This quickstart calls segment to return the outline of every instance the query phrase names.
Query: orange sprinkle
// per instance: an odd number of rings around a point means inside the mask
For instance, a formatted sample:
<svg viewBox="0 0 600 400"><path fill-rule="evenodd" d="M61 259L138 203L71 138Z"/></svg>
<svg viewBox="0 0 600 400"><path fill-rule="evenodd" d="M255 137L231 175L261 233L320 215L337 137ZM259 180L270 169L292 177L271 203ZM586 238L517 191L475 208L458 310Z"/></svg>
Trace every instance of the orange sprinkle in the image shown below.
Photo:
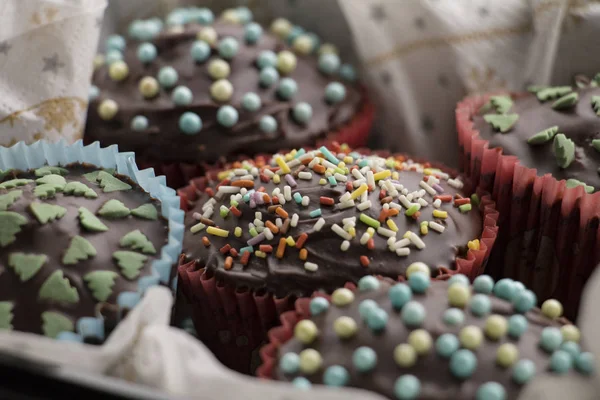
<svg viewBox="0 0 600 400"><path fill-rule="evenodd" d="M387 210L382 210L379 215L378 220L380 223L384 223L386 218L387 218L388 214L386 211Z"/></svg>
<svg viewBox="0 0 600 400"><path fill-rule="evenodd" d="M263 200L265 204L269 204L271 203L271 199L269 195L265 193L263 196Z"/></svg>
<svg viewBox="0 0 600 400"><path fill-rule="evenodd" d="M302 233L298 238L296 241L296 248L301 249L308 238L308 234L306 233Z"/></svg>
<svg viewBox="0 0 600 400"><path fill-rule="evenodd" d="M259 176L261 181L265 183L268 183L270 181L269 177L268 177L264 174L260 174Z"/></svg>
<svg viewBox="0 0 600 400"><path fill-rule="evenodd" d="M287 246L286 239L284 238L280 238L276 253L276 257L280 259L282 259L285 252L286 244Z"/></svg>
<svg viewBox="0 0 600 400"><path fill-rule="evenodd" d="M310 162L314 159L312 158L306 158L308 159L303 159L302 162L303 165L307 165L311 163Z"/></svg>
<svg viewBox="0 0 600 400"><path fill-rule="evenodd" d="M266 190L264 186L262 186L256 191L261 192L265 192Z"/></svg>
<svg viewBox="0 0 600 400"><path fill-rule="evenodd" d="M234 216L239 217L243 214L242 213L237 207L233 206L231 206L230 209L231 212Z"/></svg>
<svg viewBox="0 0 600 400"><path fill-rule="evenodd" d="M435 195L434 200L440 199L443 203L450 202L452 201L452 196L450 195L439 195L441 196L436 196Z"/></svg>
<svg viewBox="0 0 600 400"><path fill-rule="evenodd" d="M383 189L381 189L379 195L379 199L381 200L387 196L387 191Z"/></svg>
<svg viewBox="0 0 600 400"><path fill-rule="evenodd" d="M277 197L273 197L272 200L272 204L277 205L281 204L279 202L279 198Z"/></svg>
<svg viewBox="0 0 600 400"><path fill-rule="evenodd" d="M348 181L347 183L346 181L346 189L347 191L352 192L354 188L353 189L353 185L352 182Z"/></svg>
<svg viewBox="0 0 600 400"><path fill-rule="evenodd" d="M286 219L285 219L282 226L280 231L281 231L282 234L286 234L289 228L290 224L290 219L288 218Z"/></svg>
<svg viewBox="0 0 600 400"><path fill-rule="evenodd" d="M265 253L271 253L273 251L273 247L270 245L260 245L259 248L259 250Z"/></svg>
<svg viewBox="0 0 600 400"><path fill-rule="evenodd" d="M276 209L281 207L281 205L273 205L269 206L267 210L268 210L269 213L271 213L275 212Z"/></svg>
<svg viewBox="0 0 600 400"><path fill-rule="evenodd" d="M373 185L368 185L368 191L371 192L374 190L374 189Z"/></svg>
<svg viewBox="0 0 600 400"><path fill-rule="evenodd" d="M229 244L227 244L220 249L221 254L226 254L230 251L231 247L231 245Z"/></svg>
<svg viewBox="0 0 600 400"><path fill-rule="evenodd" d="M363 255L364 256L360 256L360 261L362 266L364 267L368 267L370 263L370 261L368 257Z"/></svg>
<svg viewBox="0 0 600 400"><path fill-rule="evenodd" d="M209 247L211 244L210 239L209 241L208 237L204 236L202 238L202 243L203 243L205 247Z"/></svg>
<svg viewBox="0 0 600 400"><path fill-rule="evenodd" d="M278 207L275 211L277 215L278 215L283 218L288 218L289 215L288 215L287 211L284 210L283 207Z"/></svg>
<svg viewBox="0 0 600 400"><path fill-rule="evenodd" d="M225 179L221 181L216 187L217 191L221 186L226 186L230 184L230 179Z"/></svg>
<svg viewBox="0 0 600 400"><path fill-rule="evenodd" d="M455 199L460 199L464 197L459 194L457 192L455 195Z"/></svg>
<svg viewBox="0 0 600 400"><path fill-rule="evenodd" d="M465 204L470 204L470 199L468 198L463 198L459 199L455 199L454 203L454 207L455 205L457 207Z"/></svg>
<svg viewBox="0 0 600 400"><path fill-rule="evenodd" d="M201 217L200 220L200 222L208 226L213 226L215 225L214 221L211 220L207 218L203 217Z"/></svg>
<svg viewBox="0 0 600 400"><path fill-rule="evenodd" d="M232 267L233 262L233 258L231 256L227 256L225 260L224 267L225 270L230 270Z"/></svg>
<svg viewBox="0 0 600 400"><path fill-rule="evenodd" d="M254 181L252 180L239 180L231 183L231 186L249 188L254 188Z"/></svg>
<svg viewBox="0 0 600 400"><path fill-rule="evenodd" d="M426 176L423 177L423 181L428 182L429 178L430 177L426 175Z"/></svg>
<svg viewBox="0 0 600 400"><path fill-rule="evenodd" d="M241 264L245 266L248 262L251 254L251 252L247 251L243 253L241 258L240 260Z"/></svg>
<svg viewBox="0 0 600 400"><path fill-rule="evenodd" d="M239 161L235 161L234 163L233 161L232 167L235 168L241 168L242 166L241 162Z"/></svg>
<svg viewBox="0 0 600 400"><path fill-rule="evenodd" d="M415 212L412 216L412 217L414 220L418 220L418 218L419 218L421 214L420 211Z"/></svg>
<svg viewBox="0 0 600 400"><path fill-rule="evenodd" d="M389 217L391 217L395 216L399 214L399 210L392 208L390 208L387 213Z"/></svg>
<svg viewBox="0 0 600 400"><path fill-rule="evenodd" d="M373 250L375 247L374 240L375 239L371 238L367 241L367 247L369 250Z"/></svg>
<svg viewBox="0 0 600 400"><path fill-rule="evenodd" d="M322 165L318 164L315 164L313 167L313 169L316 173L320 174L324 174L326 171L326 167Z"/></svg>
<svg viewBox="0 0 600 400"><path fill-rule="evenodd" d="M235 248L231 248L230 251L231 257L232 255L235 259L237 257L239 253L238 252Z"/></svg>
<svg viewBox="0 0 600 400"><path fill-rule="evenodd" d="M330 197L321 196L320 199L320 203L324 205L333 206L335 203L334 199Z"/></svg>
<svg viewBox="0 0 600 400"><path fill-rule="evenodd" d="M304 248L302 248L299 253L299 256L300 260L304 261L306 260L308 255L308 251Z"/></svg>
<svg viewBox="0 0 600 400"><path fill-rule="evenodd" d="M380 200L381 204L383 204L392 202L393 199L392 196L387 196L385 197Z"/></svg>
<svg viewBox="0 0 600 400"><path fill-rule="evenodd" d="M205 190L205 192L208 196L213 197L214 195L214 191L211 187L207 187Z"/></svg>
<svg viewBox="0 0 600 400"><path fill-rule="evenodd" d="M265 223L266 227L274 234L280 233L279 232L279 228L274 224L270 221L268 219Z"/></svg>
<svg viewBox="0 0 600 400"><path fill-rule="evenodd" d="M260 168L261 167L263 167L266 163L265 158L262 156L257 156L256 159L256 166Z"/></svg>
<svg viewBox="0 0 600 400"><path fill-rule="evenodd" d="M334 141L328 146L330 150L336 153L339 153L341 148L341 147L339 143L340 142Z"/></svg>

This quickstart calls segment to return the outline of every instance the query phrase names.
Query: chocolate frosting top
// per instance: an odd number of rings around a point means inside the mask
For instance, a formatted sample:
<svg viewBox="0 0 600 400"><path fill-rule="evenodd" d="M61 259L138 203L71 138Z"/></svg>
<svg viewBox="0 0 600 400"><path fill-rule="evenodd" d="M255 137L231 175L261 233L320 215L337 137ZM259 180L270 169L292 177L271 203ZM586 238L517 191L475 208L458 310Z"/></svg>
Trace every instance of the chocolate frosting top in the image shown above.
<svg viewBox="0 0 600 400"><path fill-rule="evenodd" d="M318 330L316 338L307 345L294 336L279 347L273 375L277 380L292 381L298 377L304 377L314 384L324 384L324 370L335 365L344 367L349 375L345 386L370 390L393 399L399 399L393 385L400 376L413 375L421 382L418 396L405 398L425 400L458 399L475 399L478 390L484 383L495 382L505 389L505 397L488 397L478 394L477 399L499 398L516 399L523 386L512 379L516 363L505 367L497 364L497 353L500 346L506 343L514 344L519 352L516 360L530 360L536 366L534 377L551 374L558 378L577 373L574 368L562 375L552 371L550 357L553 352L543 350L540 344L542 330L547 327L559 327L566 321L547 318L536 307L523 314L528 322L526 331L519 338L506 333L494 341L486 333L485 326L489 316L509 318L516 313L511 302L489 294L480 294L490 299L491 309L479 317L466 306L465 310L453 309L463 314L464 320L454 325L448 324L443 314L450 308L448 291L449 285L464 285L469 293L472 289L465 283L449 283L445 281L431 281L429 288L422 294L412 290L412 301L420 303L424 307L425 315L424 321L416 326L409 326L403 322L402 311L392 305L388 282L381 282L379 288L356 293L350 304L335 305L335 292L327 309L317 315L308 316ZM471 349L477 360L476 369L467 377L460 379L453 375L450 356L442 356L435 343L442 334L453 334L462 344L449 354L465 348L461 338L461 331L466 327L476 327L483 335L480 346ZM393 354L397 345L406 344L412 345L408 336L417 329L426 331L432 340L427 351L418 355L413 364L398 365ZM302 368L292 373L283 371L279 365L283 356L289 353L299 354L306 349L316 349L322 357L322 366L315 373L303 373ZM389 316L383 330L372 330L362 316L366 314L360 304L366 300L371 300ZM363 346L371 348L377 355L376 363L372 370L361 372L356 368L353 356L355 350ZM354 335L342 339L334 329L334 321L341 317L350 317L357 323L357 329Z"/></svg>
<svg viewBox="0 0 600 400"><path fill-rule="evenodd" d="M535 94L512 96L514 103L506 114L518 114L518 119L511 129L505 133L501 133L484 120L484 116L478 115L473 118L475 128L479 131L482 138L490 142L490 147L501 147L504 154L516 156L524 166L537 169L539 175L550 173L558 180L567 179L574 179L596 188L600 188L600 176L598 170L600 166L600 152L593 146L592 141L600 138L600 117L597 113L592 103L594 96L600 95L600 87L587 87L575 89L570 93L577 93L579 99L575 104L562 108L553 108L554 103L559 97L559 94L543 102L538 99ZM566 137L574 142L574 159L568 167L561 167L553 153L554 140L539 144L528 144L527 140L537 133L553 126L558 126L558 133L563 133Z"/></svg>
<svg viewBox="0 0 600 400"><path fill-rule="evenodd" d="M114 311L119 294L126 291L138 292L138 278L151 274L152 261L159 258L161 249L168 241L168 223L159 215L160 204L127 177L108 170L100 174L96 168L86 165L74 164L67 167L50 170L43 168L26 172L7 171L0 183L0 232L0 328L16 330L54 336L61 331L74 330L78 319L84 317L99 317L100 311L104 314L106 327L114 326L117 317ZM42 182L51 182L55 192ZM86 211L85 218L81 216L81 210ZM129 240L122 239L129 234Z"/></svg>
<svg viewBox="0 0 600 400"><path fill-rule="evenodd" d="M88 142L99 141L104 145L118 144L121 151L135 151L137 158L145 161L166 163L181 162L198 164L215 162L222 157L244 154L272 153L282 148L293 148L316 143L317 139L351 121L361 105L362 94L353 83L340 77L337 71L330 75L319 71L316 55L297 54L297 67L287 74L279 70L280 76L293 79L297 85L297 92L289 101L276 94L281 78L269 87L259 84L260 69L257 65L258 56L267 49L277 54L291 48L275 35L264 32L255 44L245 42L245 26L223 21L212 24L217 34L217 42L211 45L211 53L206 61L195 62L190 53L201 25L189 24L174 31L165 30L151 41L157 49L156 59L148 63L141 62L136 54L141 41L128 40L122 56L129 69L128 77L118 82L110 78L108 65L100 66L93 74L93 84L98 90L98 96L91 99L84 139ZM226 101L217 101L211 95L211 85L216 81L209 72L209 63L219 58L218 44L222 38L235 38L240 50L230 59L226 60L231 71L227 79L233 87L232 97ZM178 79L173 88L161 88L156 96L146 99L138 88L141 79L148 76L158 78L161 67L171 66L178 72ZM190 111L198 115L202 122L202 129L194 134L186 134L178 127L182 113ZM224 105L234 106L240 118L231 128L219 123L217 112ZM325 88L332 82L342 83L346 96L336 104L325 101ZM189 105L176 106L172 98L175 87L181 85L190 89L194 98ZM294 106L303 101L312 107L312 115L306 123L297 122L292 115ZM260 98L262 105L257 111L248 111L241 106L244 95L252 91ZM98 110L104 101L110 99L118 104L118 112L109 120L102 119ZM271 116L278 122L274 132L261 131L260 122L263 116ZM147 128L139 130L131 129L132 119L137 116L145 116L149 122Z"/></svg>
<svg viewBox="0 0 600 400"><path fill-rule="evenodd" d="M186 216L183 250L188 260L195 260L198 268L206 268L209 275L240 288L263 289L278 296L295 295L307 295L318 289L330 291L369 274L388 276L397 279L413 261L422 261L430 267L434 275L456 269L455 257L465 255L468 242L480 237L482 230L482 216L476 205L469 212L462 212L450 202L441 204L439 209L433 206L434 197L424 191L420 185L425 176L433 186L434 179L424 173L440 174L439 194L453 198L464 193L458 188L460 181L446 180L448 175L425 168L420 164L406 162L402 157L386 159L374 156L364 157L356 153L350 153L351 160L346 157L346 166L363 172L336 174L331 181L310 167L312 160L324 160L315 150L287 163L303 160L277 183L265 177L265 168L277 171L276 167L263 167L259 169L248 163L242 165L250 171L248 176L240 176L244 169L238 169L220 174L227 180L223 184L228 190L236 181L247 180L249 189L258 190L262 188L269 198L278 201L277 192L285 203L281 207L285 212L278 214L271 201L267 204L255 204L254 195L240 198L238 203L239 217L230 212L232 194L217 195L212 201L205 193ZM358 189L369 180L360 178L374 171L380 175L390 173L386 178L379 180L372 191L366 191L345 209L340 201ZM257 213L262 220L258 225L272 223L277 227L271 240L265 239L248 248L253 241L249 228L250 223L256 224ZM421 251L410 239L402 241L405 253L398 254L390 248L389 242L400 242L404 234L409 231L426 246ZM211 223L227 232L227 237L215 236L199 223L202 215L211 219ZM370 226L361 220L362 213L371 219L382 227L374 230L371 244L363 238ZM405 215L407 210L402 201L413 207L418 200L424 204L416 218ZM429 224L425 236L420 225L432 222L443 228L443 233L436 232ZM283 257L276 256L281 239L291 240L291 245L283 245ZM273 250L267 254L255 253L261 246L268 244ZM241 253L246 250L252 254L244 265ZM384 182L397 192L388 192L380 187ZM304 197L310 202L306 207L295 201ZM313 174L306 180L298 176L309 172ZM438 212L447 213L447 218L433 216ZM324 197L329 198L332 205L322 204ZM290 190L289 201L285 200L285 190ZM225 217L220 216L220 209L228 211ZM235 236L235 230L241 228L240 237ZM338 154L339 160L345 159L346 154ZM306 258L301 260L301 252L306 251ZM400 209L398 215L394 215L394 207ZM211 245L203 245L206 236ZM235 250L233 255L227 250L229 246ZM291 221L298 219L296 227ZM347 250L342 249L346 240ZM229 257L232 264L226 266ZM271 166L279 165L273 160Z"/></svg>

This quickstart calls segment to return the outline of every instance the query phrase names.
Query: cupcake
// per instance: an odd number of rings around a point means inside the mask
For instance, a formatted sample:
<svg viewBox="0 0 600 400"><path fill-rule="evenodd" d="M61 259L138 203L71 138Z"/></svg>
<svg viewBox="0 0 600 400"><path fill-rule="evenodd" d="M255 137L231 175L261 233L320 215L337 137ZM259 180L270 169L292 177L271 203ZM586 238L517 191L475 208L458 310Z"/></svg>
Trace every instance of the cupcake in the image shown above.
<svg viewBox="0 0 600 400"><path fill-rule="evenodd" d="M166 176L171 187L181 187L192 177L203 173L202 166L243 155L254 155L315 144L319 141L335 140L357 146L364 145L373 119L373 112L364 92L356 82L356 73L350 64L343 64L331 44L319 45L319 38L282 19L276 20L268 31L252 21L252 14L244 8L225 13L216 23L210 10L202 8L178 9L170 14L165 24L158 20L134 21L130 26L128 39L113 35L107 40L104 61L94 72L87 126L84 138L86 142L99 141L104 145L118 144L121 149L135 152L139 163L152 166Z"/></svg>
<svg viewBox="0 0 600 400"><path fill-rule="evenodd" d="M583 287L600 258L600 237L598 233L600 206L597 189L600 185L598 166L600 159L600 141L597 137L600 129L600 90L594 80L590 83L571 86L547 87L530 87L530 93L490 95L468 98L458 105L456 114L459 140L462 150L462 166L474 183L491 192L501 214L500 233L495 252L491 259L488 272L495 277L509 277L527 283L541 300L552 297L564 302L568 317L575 317Z"/></svg>
<svg viewBox="0 0 600 400"><path fill-rule="evenodd" d="M496 212L488 196L475 193L470 197L461 180L427 163L416 163L402 156L382 157L324 147L309 152L302 149L264 159L238 163L218 175L220 183L204 178L194 180L191 185L179 191L184 207L188 211L185 223L184 252L179 268L180 288L193 305L195 324L206 343L217 342L212 347L227 354L236 362L245 362L231 342L243 337L236 346L254 350L265 338L266 331L276 323L281 312L291 309L296 298L307 296L320 289L330 292L349 283L355 283L364 275L382 275L396 280L404 276L408 265L418 261L428 265L432 276L443 280L458 272L473 278L481 273L496 235ZM210 332L207 325L215 328L216 332Z"/></svg>
<svg viewBox="0 0 600 400"><path fill-rule="evenodd" d="M126 312L134 306L147 288L156 285L169 285L173 282L175 261L181 247L183 212L178 209L179 201L174 192L165 186L164 177L155 178L152 170L138 171L130 153L118 153L116 147L101 149L98 143L85 147L79 142L72 144L38 142L30 146L19 143L13 147L0 149L0 305L0 329L33 333L59 339L101 343Z"/></svg>
<svg viewBox="0 0 600 400"><path fill-rule="evenodd" d="M389 284L370 277L363 277L358 284L358 290L338 289L330 295L298 300L295 310L283 314L281 327L274 328L270 334L271 341L261 352L264 362L257 373L260 377L288 382L299 388L308 389L315 383L335 387L353 387L369 390L392 399L478 399L483 400L514 399L540 376L554 376L559 379L575 374L589 376L594 369L594 356L582 350L579 329L560 318L563 308L557 300L547 300L540 309L535 308L536 296L519 283L506 278L495 283L488 275L478 276L471 287L466 276L456 275L446 282L429 280L428 270L415 264L406 283Z"/></svg>

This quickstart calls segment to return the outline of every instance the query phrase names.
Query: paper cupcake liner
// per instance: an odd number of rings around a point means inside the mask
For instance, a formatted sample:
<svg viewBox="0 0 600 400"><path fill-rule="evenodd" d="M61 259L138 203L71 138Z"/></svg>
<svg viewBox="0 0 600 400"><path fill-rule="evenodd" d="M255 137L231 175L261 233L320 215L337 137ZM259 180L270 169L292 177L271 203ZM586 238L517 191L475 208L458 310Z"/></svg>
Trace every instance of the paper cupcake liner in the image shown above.
<svg viewBox="0 0 600 400"><path fill-rule="evenodd" d="M180 291L191 305L192 317L199 337L217 356L225 365L242 373L251 373L258 359L257 349L267 341L267 334L270 329L278 324L280 315L285 312L291 310L296 299L292 297L277 298L265 290L255 292L246 289L240 290L231 284L220 282L204 268L182 256L179 265ZM482 273L491 250L496 239L498 214L490 195L481 190L477 190L482 214L482 231L480 237L480 250L469 250L465 256L456 258L456 270L443 270L437 279L447 279L454 274L461 273L473 279ZM182 209L189 211L211 183L216 183L217 170L212 170L205 176L191 180L189 185L178 191ZM371 152L367 150L362 153L386 156L387 152ZM443 167L444 171L450 173L450 169ZM399 275L398 280L405 279ZM465 187L469 188L468 181Z"/></svg>
<svg viewBox="0 0 600 400"><path fill-rule="evenodd" d="M114 168L119 174L127 176L153 197L162 203L161 214L168 222L169 229L168 242L160 251L161 257L152 262L152 274L138 279L138 291L124 292L119 295L117 301L120 315L125 311L133 308L140 300L145 291L150 287L171 282L175 291L177 282L173 277L173 269L181 252L184 229L184 213L180 208L180 200L175 191L166 186L165 176L156 176L152 169L139 170L132 152L119 152L117 145L101 148L99 141L85 146L81 140L69 145L62 140L55 143L40 140L30 145L20 142L9 148L0 147L0 171L12 169L24 171L41 167L45 165L56 166L64 166L74 163L86 163L102 168ZM63 332L58 336L58 340L81 341L86 337L104 338L104 322L102 318L84 317L76 322L77 333Z"/></svg>
<svg viewBox="0 0 600 400"><path fill-rule="evenodd" d="M524 167L515 156L504 155L501 148L489 149L489 141L482 140L471 119L491 96L487 95L468 98L458 104L456 112L458 138L461 151L461 166L473 182L491 193L500 214L500 233L486 272L497 278L508 277L521 281L535 292L539 301L554 297L563 303L566 316L572 319L576 316L583 288L600 259L600 239L599 230L600 208L600 192L588 195L582 187L567 188L564 180L558 181L549 174L539 176L536 169Z"/></svg>

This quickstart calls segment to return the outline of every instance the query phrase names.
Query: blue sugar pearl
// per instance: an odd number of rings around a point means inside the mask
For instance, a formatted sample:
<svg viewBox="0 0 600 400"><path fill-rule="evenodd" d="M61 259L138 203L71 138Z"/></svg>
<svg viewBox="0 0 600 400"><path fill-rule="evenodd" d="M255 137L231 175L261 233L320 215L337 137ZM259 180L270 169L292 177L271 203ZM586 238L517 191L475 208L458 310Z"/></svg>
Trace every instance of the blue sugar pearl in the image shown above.
<svg viewBox="0 0 600 400"><path fill-rule="evenodd" d="M418 326L422 323L426 316L426 312L424 307L421 303L414 301L410 301L403 306L401 313L401 317L404 324L410 327L414 327Z"/></svg>
<svg viewBox="0 0 600 400"><path fill-rule="evenodd" d="M460 349L453 354L450 359L450 370L452 374L456 377L460 379L465 379L471 376L475 370L477 366L477 359L475 355L470 350L464 349Z"/></svg>
<svg viewBox="0 0 600 400"><path fill-rule="evenodd" d="M202 62L206 61L209 57L211 53L211 49L208 43L199 40L194 42L192 46L190 51L192 59L193 59L197 62Z"/></svg>
<svg viewBox="0 0 600 400"><path fill-rule="evenodd" d="M173 67L168 66L162 67L159 71L158 76L158 80L161 86L166 88L170 88L174 86L177 82L178 78L178 73Z"/></svg>
<svg viewBox="0 0 600 400"><path fill-rule="evenodd" d="M491 308L491 302L489 296L484 294L475 294L472 298L469 304L470 309L471 313L479 317L485 316L490 312Z"/></svg>
<svg viewBox="0 0 600 400"><path fill-rule="evenodd" d="M229 128L234 126L238 122L239 116L237 111L233 106L226 105L219 108L217 112L217 120L221 125Z"/></svg>
<svg viewBox="0 0 600 400"><path fill-rule="evenodd" d="M520 293L519 292L527 289L524 284L518 281L513 281L513 283L515 287L516 293Z"/></svg>
<svg viewBox="0 0 600 400"><path fill-rule="evenodd" d="M200 117L196 114L192 112L186 112L181 115L179 122L179 127L182 132L189 135L193 135L198 133L202 128L202 121Z"/></svg>
<svg viewBox="0 0 600 400"><path fill-rule="evenodd" d="M537 299L535 295L532 291L526 289L518 292L514 297L512 301L513 305L515 311L519 313L525 313L534 308L537 302Z"/></svg>
<svg viewBox="0 0 600 400"><path fill-rule="evenodd" d="M116 50L123 51L126 47L126 42L124 38L120 35L110 35L107 39L105 45L105 47L107 51L112 50Z"/></svg>
<svg viewBox="0 0 600 400"><path fill-rule="evenodd" d="M137 52L137 56L139 60L143 63L149 63L155 60L157 54L157 50L154 44L150 43L143 43L138 46Z"/></svg>
<svg viewBox="0 0 600 400"><path fill-rule="evenodd" d="M421 389L421 385L420 381L416 376L407 374L401 376L395 381L394 388L394 393L396 397L400 400L412 400L418 398Z"/></svg>
<svg viewBox="0 0 600 400"><path fill-rule="evenodd" d="M346 91L345 86L338 82L331 82L326 86L325 91L325 97L327 102L334 104L343 101L346 95Z"/></svg>
<svg viewBox="0 0 600 400"><path fill-rule="evenodd" d="M269 87L273 85L279 78L279 74L275 68L271 67L264 67L260 72L259 77L259 81L261 85L265 87Z"/></svg>
<svg viewBox="0 0 600 400"><path fill-rule="evenodd" d="M296 82L294 79L286 77L280 80L279 85L277 89L277 93L282 99L289 100L297 93L298 87Z"/></svg>
<svg viewBox="0 0 600 400"><path fill-rule="evenodd" d="M308 36L311 40L313 44L313 49L317 49L320 47L321 41L319 37L316 33L312 32L311 32L307 34Z"/></svg>
<svg viewBox="0 0 600 400"><path fill-rule="evenodd" d="M350 377L348 371L343 367L339 365L335 365L328 367L325 371L323 375L323 380L324 384L328 386L341 387L345 386L348 382Z"/></svg>
<svg viewBox="0 0 600 400"><path fill-rule="evenodd" d="M145 25L142 20L135 20L130 23L130 24L128 28L128 34L131 38L135 39L139 39L140 37L140 31L144 29Z"/></svg>
<svg viewBox="0 0 600 400"><path fill-rule="evenodd" d="M269 115L267 115L260 118L259 125L260 130L266 133L272 133L276 132L278 128L278 124L275 118Z"/></svg>
<svg viewBox="0 0 600 400"><path fill-rule="evenodd" d="M252 21L253 19L253 14L251 10L247 7L243 6L240 6L236 8L236 11L239 19L241 23L246 24Z"/></svg>
<svg viewBox="0 0 600 400"><path fill-rule="evenodd" d="M448 308L444 313L442 318L445 324L451 326L458 326L463 324L465 319L463 311L457 308Z"/></svg>
<svg viewBox="0 0 600 400"><path fill-rule="evenodd" d="M307 379L303 377L297 377L293 379L292 384L295 388L303 390L307 390L311 388L312 386L311 382Z"/></svg>
<svg viewBox="0 0 600 400"><path fill-rule="evenodd" d="M178 10L175 10L175 11L168 15L166 19L166 23L170 26L174 26L183 25L189 22L189 19L187 13L182 12L178 12Z"/></svg>
<svg viewBox="0 0 600 400"><path fill-rule="evenodd" d="M476 396L476 400L506 400L506 391L504 387L500 384L496 382L486 382L477 389Z"/></svg>
<svg viewBox="0 0 600 400"><path fill-rule="evenodd" d="M352 357L352 361L354 366L358 371L363 372L367 372L371 370L376 366L377 362L377 355L374 350L369 347L361 346L355 350Z"/></svg>
<svg viewBox="0 0 600 400"><path fill-rule="evenodd" d="M408 283L411 289L415 293L425 293L430 286L430 278L427 274L420 272L412 273L408 279Z"/></svg>
<svg viewBox="0 0 600 400"><path fill-rule="evenodd" d="M363 277L358 281L358 287L361 292L376 290L380 287L380 281L376 278L373 276L368 275Z"/></svg>
<svg viewBox="0 0 600 400"><path fill-rule="evenodd" d="M149 123L148 119L144 116L138 115L133 118L131 122L131 129L134 131L143 131L147 129L149 124Z"/></svg>
<svg viewBox="0 0 600 400"><path fill-rule="evenodd" d="M322 54L319 58L318 63L318 67L320 71L328 75L333 74L339 69L340 65L340 60L338 56L334 54L330 53L325 53L327 54Z"/></svg>
<svg viewBox="0 0 600 400"><path fill-rule="evenodd" d="M373 331L382 331L386 327L388 320L388 314L382 308L378 308L373 310L367 315L366 322L368 327Z"/></svg>
<svg viewBox="0 0 600 400"><path fill-rule="evenodd" d="M535 365L531 360L527 359L522 359L517 362L513 368L512 374L512 378L516 383L520 384L524 384L530 381L534 377L536 373L536 369Z"/></svg>
<svg viewBox="0 0 600 400"><path fill-rule="evenodd" d="M308 103L304 102L300 102L294 106L292 113L294 118L298 123L305 124L309 122L312 117L313 112L312 108Z"/></svg>
<svg viewBox="0 0 600 400"><path fill-rule="evenodd" d="M570 354L565 351L561 350L556 350L551 356L550 362L550 366L551 370L559 374L564 374L568 372L573 366L573 359Z"/></svg>
<svg viewBox="0 0 600 400"><path fill-rule="evenodd" d="M277 63L277 56L274 52L269 50L265 50L260 53L257 59L257 64L260 69L263 69L269 67L274 67Z"/></svg>
<svg viewBox="0 0 600 400"><path fill-rule="evenodd" d="M540 338L540 346L548 352L552 352L557 350L563 342L562 334L558 328L552 327L547 327L542 330Z"/></svg>
<svg viewBox="0 0 600 400"><path fill-rule="evenodd" d="M329 301L326 299L322 297L314 297L310 302L310 311L312 316L320 315L321 314L327 311L329 307Z"/></svg>
<svg viewBox="0 0 600 400"><path fill-rule="evenodd" d="M298 354L292 352L288 352L281 357L279 361L279 368L286 374L293 374L297 372L299 368L300 363L300 359Z"/></svg>
<svg viewBox="0 0 600 400"><path fill-rule="evenodd" d="M584 374L589 375L595 371L595 358L593 354L588 352L584 352L580 354L575 358L575 366L578 371Z"/></svg>
<svg viewBox="0 0 600 400"><path fill-rule="evenodd" d="M174 103L178 106L185 106L190 105L193 99L193 95L191 91L188 87L184 86L177 86L172 93L172 99Z"/></svg>
<svg viewBox="0 0 600 400"><path fill-rule="evenodd" d="M294 25L291 29L287 37L286 38L287 42L291 45L297 37L304 33L305 31L303 28L297 25Z"/></svg>
<svg viewBox="0 0 600 400"><path fill-rule="evenodd" d="M341 77L345 80L350 82L354 82L356 80L357 76L356 72L353 66L349 64L343 64L340 68L339 73Z"/></svg>
<svg viewBox="0 0 600 400"><path fill-rule="evenodd" d="M198 10L197 10L194 16L194 19L200 24L205 25L209 25L213 23L214 21L214 15L212 11L210 9L206 8L202 8Z"/></svg>
<svg viewBox="0 0 600 400"><path fill-rule="evenodd" d="M123 58L123 54L118 50L111 50L106 53L105 60L106 64L110 65L111 64L117 61L121 61Z"/></svg>
<svg viewBox="0 0 600 400"><path fill-rule="evenodd" d="M152 40L162 29L162 26L159 26L149 21L138 21L139 23L133 28L135 32L133 37L139 40L144 41Z"/></svg>
<svg viewBox="0 0 600 400"><path fill-rule="evenodd" d="M404 283L398 283L389 289L388 295L394 308L398 310L400 309L408 302L412 299L412 291L408 285Z"/></svg>
<svg viewBox="0 0 600 400"><path fill-rule="evenodd" d="M246 110L252 112L258 111L261 108L262 104L260 97L255 93L253 92L248 92L243 96L242 101L242 107Z"/></svg>
<svg viewBox="0 0 600 400"><path fill-rule="evenodd" d="M448 286L450 286L455 283L459 283L468 286L470 285L470 281L469 281L468 277L463 274L454 274L448 281Z"/></svg>
<svg viewBox="0 0 600 400"><path fill-rule="evenodd" d="M244 37L247 43L253 44L255 43L261 38L263 31L262 27L259 24L255 23L250 23L246 25L245 29L245 33Z"/></svg>
<svg viewBox="0 0 600 400"><path fill-rule="evenodd" d="M239 49L239 45L236 39L232 37L225 37L219 41L218 46L219 55L225 59L230 59L234 57L237 53Z"/></svg>
<svg viewBox="0 0 600 400"><path fill-rule="evenodd" d="M581 351L579 344L570 341L568 342L563 342L560 347L560 349L570 354L573 359L576 360L579 355Z"/></svg>
<svg viewBox="0 0 600 400"><path fill-rule="evenodd" d="M516 288L512 279L505 278L498 281L495 285L493 291L494 295L500 298L511 302L513 298L516 293Z"/></svg>
<svg viewBox="0 0 600 400"><path fill-rule="evenodd" d="M473 283L473 288L476 293L491 294L493 290L494 286L494 279L487 275L481 275L476 278Z"/></svg>
<svg viewBox="0 0 600 400"><path fill-rule="evenodd" d="M366 320L369 314L373 312L380 307L378 305L374 300L370 299L364 299L359 305L359 309L358 307L359 313L360 315L363 320Z"/></svg>
<svg viewBox="0 0 600 400"><path fill-rule="evenodd" d="M528 321L523 315L517 314L511 316L508 320L508 330L507 328L508 335L514 338L519 338L522 334L526 332L528 328Z"/></svg>
<svg viewBox="0 0 600 400"><path fill-rule="evenodd" d="M93 85L91 85L88 92L88 97L90 101L94 100L95 99L99 96L100 92L99 88L97 86Z"/></svg>
<svg viewBox="0 0 600 400"><path fill-rule="evenodd" d="M446 333L438 337L435 344L436 351L441 357L448 358L458 350L460 346L460 343L457 337L454 334Z"/></svg>

